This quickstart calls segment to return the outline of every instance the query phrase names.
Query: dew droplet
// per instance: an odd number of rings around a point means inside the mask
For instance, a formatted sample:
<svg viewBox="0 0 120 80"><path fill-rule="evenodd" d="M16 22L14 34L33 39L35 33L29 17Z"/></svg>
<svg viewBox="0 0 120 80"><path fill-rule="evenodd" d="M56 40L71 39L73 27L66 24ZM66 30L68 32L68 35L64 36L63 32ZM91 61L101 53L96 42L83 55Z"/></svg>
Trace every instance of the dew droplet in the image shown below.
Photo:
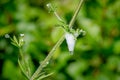
<svg viewBox="0 0 120 80"><path fill-rule="evenodd" d="M24 37L24 34L20 34L21 37Z"/></svg>
<svg viewBox="0 0 120 80"><path fill-rule="evenodd" d="M46 64L49 64L49 62L46 62Z"/></svg>
<svg viewBox="0 0 120 80"><path fill-rule="evenodd" d="M5 34L5 38L10 38L10 35L9 34Z"/></svg>
<svg viewBox="0 0 120 80"><path fill-rule="evenodd" d="M46 6L49 8L51 5L49 2Z"/></svg>

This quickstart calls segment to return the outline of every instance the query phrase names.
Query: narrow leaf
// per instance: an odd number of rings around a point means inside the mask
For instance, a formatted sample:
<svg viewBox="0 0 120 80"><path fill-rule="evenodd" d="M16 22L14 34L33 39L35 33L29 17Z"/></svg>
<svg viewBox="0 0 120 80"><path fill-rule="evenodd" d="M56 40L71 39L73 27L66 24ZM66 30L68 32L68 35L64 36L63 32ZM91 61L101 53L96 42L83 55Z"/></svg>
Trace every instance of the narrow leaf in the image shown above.
<svg viewBox="0 0 120 80"><path fill-rule="evenodd" d="M18 45L19 45L18 41L16 37L17 36L13 36L13 42L14 42Z"/></svg>
<svg viewBox="0 0 120 80"><path fill-rule="evenodd" d="M52 75L54 73L48 73L50 74L40 76L37 80L41 80Z"/></svg>
<svg viewBox="0 0 120 80"><path fill-rule="evenodd" d="M21 60L18 59L18 63L22 72L25 76L28 80L29 79L28 75L27 75L24 67L21 61Z"/></svg>

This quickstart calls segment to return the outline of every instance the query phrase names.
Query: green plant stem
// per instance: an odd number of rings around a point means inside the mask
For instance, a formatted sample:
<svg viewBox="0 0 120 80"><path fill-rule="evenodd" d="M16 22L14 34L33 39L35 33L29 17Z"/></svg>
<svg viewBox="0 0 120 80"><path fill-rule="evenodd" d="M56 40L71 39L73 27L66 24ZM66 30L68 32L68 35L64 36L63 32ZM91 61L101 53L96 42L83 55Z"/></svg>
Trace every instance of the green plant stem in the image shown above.
<svg viewBox="0 0 120 80"><path fill-rule="evenodd" d="M63 21L59 16L56 11L54 13L55 15L59 21Z"/></svg>
<svg viewBox="0 0 120 80"><path fill-rule="evenodd" d="M64 36L66 35L63 35L52 49L49 53L48 55L41 64L32 76L30 80L35 80L38 76L39 74L42 70L47 64L53 55L56 49L61 45L65 38ZM74 23L77 16L84 1L85 0L80 0L80 1L76 10L69 24L69 27L72 27L73 23Z"/></svg>
<svg viewBox="0 0 120 80"><path fill-rule="evenodd" d="M84 1L85 0L80 0L78 7L77 7L75 12L69 24L69 27L72 27L74 23L79 12Z"/></svg>

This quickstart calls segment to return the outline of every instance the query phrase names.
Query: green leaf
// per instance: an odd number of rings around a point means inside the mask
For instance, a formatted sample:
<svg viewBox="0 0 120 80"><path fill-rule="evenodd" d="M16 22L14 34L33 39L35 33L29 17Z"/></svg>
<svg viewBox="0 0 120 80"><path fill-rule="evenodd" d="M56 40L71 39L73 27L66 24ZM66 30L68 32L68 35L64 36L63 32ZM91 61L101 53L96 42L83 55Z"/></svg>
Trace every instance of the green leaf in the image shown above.
<svg viewBox="0 0 120 80"><path fill-rule="evenodd" d="M15 42L18 46L19 44L19 43L16 37L17 36L13 36L13 42Z"/></svg>
<svg viewBox="0 0 120 80"><path fill-rule="evenodd" d="M12 42L10 43L17 47L19 47L16 43Z"/></svg>
<svg viewBox="0 0 120 80"><path fill-rule="evenodd" d="M26 78L30 79L31 75L32 76L34 68L33 64L29 55L24 55L24 57L18 59L18 61L20 68L25 76L26 76Z"/></svg>
<svg viewBox="0 0 120 80"><path fill-rule="evenodd" d="M37 80L41 80L52 75L54 73L48 73L50 74L40 76Z"/></svg>
<svg viewBox="0 0 120 80"><path fill-rule="evenodd" d="M21 61L18 59L18 63L20 67L21 70L27 79L29 79L29 77L26 73L25 69Z"/></svg>

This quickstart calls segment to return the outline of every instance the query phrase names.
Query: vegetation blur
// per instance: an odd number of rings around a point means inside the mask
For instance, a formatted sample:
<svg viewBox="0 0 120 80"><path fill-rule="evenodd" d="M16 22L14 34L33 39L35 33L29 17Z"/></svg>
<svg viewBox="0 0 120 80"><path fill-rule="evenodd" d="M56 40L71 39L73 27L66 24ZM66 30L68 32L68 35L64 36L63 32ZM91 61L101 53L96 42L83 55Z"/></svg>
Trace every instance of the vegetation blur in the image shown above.
<svg viewBox="0 0 120 80"><path fill-rule="evenodd" d="M82 6L82 7L78 15L74 25L73 27L82 29L81 28L86 31L86 36L79 38L78 39L75 46L74 53L75 54L71 55L70 54L67 47L66 41L64 41L60 47L56 50L47 67L45 67L44 71L48 73L54 72L51 76L45 78L42 80L120 80L120 0L86 0ZM69 23L78 4L79 0L0 0L0 80L27 80L21 71L18 62L19 51L17 47L16 47L11 44L11 40L4 37L9 37L9 36L5 34L9 34L12 38L14 35L19 36L19 34L24 34L25 46L24 44L23 50L23 54L25 58L25 59L29 59L28 64L30 60L31 61L30 65L31 69L31 73L28 75L32 75L33 73L48 54L49 52L60 38L63 34L64 30L58 26L59 22L56 18L52 13L49 13L49 11L46 5L47 3L51 3L55 6L57 11L59 15Z"/></svg>

